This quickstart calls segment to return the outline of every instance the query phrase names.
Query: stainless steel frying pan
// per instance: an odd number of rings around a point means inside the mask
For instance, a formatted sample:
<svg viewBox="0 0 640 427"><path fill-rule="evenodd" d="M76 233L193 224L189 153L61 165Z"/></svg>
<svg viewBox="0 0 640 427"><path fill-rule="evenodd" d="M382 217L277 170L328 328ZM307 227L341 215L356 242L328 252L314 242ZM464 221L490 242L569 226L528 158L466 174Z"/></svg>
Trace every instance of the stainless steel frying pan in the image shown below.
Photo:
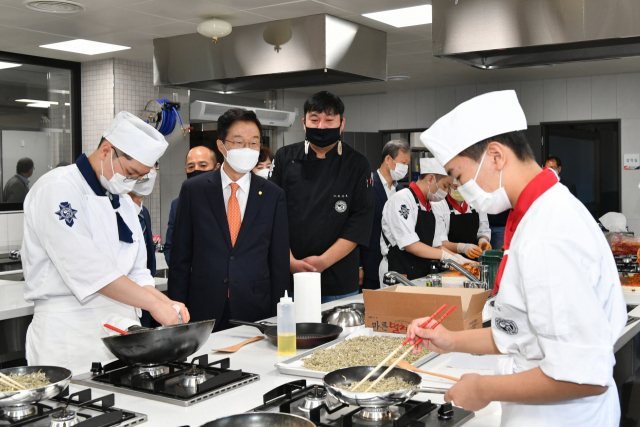
<svg viewBox="0 0 640 427"><path fill-rule="evenodd" d="M50 384L40 388L16 391L0 392L0 407L7 406L15 406L33 403L54 397L64 390L68 385L72 376L72 372L66 368L50 366L27 366L25 367L20 367L1 369L0 370L4 375L17 374L30 374L35 372L42 371L50 382Z"/></svg>
<svg viewBox="0 0 640 427"><path fill-rule="evenodd" d="M400 368L394 368L387 374L386 378L397 377L415 385L410 388L390 392L378 393L364 393L364 385L356 391L343 390L334 385L349 385L360 381L376 367L374 366L355 366L336 370L329 373L323 378L323 382L329 394L341 402L346 404L364 407L386 407L403 403L418 393L446 394L447 389L431 388L419 387L422 380L419 374ZM380 369L368 380L373 381L379 377L386 369Z"/></svg>

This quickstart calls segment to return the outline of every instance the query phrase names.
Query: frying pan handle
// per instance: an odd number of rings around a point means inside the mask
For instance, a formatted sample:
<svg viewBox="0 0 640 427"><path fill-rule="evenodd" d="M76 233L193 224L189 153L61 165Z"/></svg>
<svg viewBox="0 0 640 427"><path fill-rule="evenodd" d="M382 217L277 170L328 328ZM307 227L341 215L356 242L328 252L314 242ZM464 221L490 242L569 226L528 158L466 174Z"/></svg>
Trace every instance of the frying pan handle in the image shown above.
<svg viewBox="0 0 640 427"><path fill-rule="evenodd" d="M434 388L422 387L413 387L412 390L417 393L422 393L441 394L445 394L449 390L447 389Z"/></svg>
<svg viewBox="0 0 640 427"><path fill-rule="evenodd" d="M229 323L237 325L249 326L258 328L263 334L264 334L267 328L276 325L270 324L267 322L260 322L256 323L243 321L239 320L229 320Z"/></svg>

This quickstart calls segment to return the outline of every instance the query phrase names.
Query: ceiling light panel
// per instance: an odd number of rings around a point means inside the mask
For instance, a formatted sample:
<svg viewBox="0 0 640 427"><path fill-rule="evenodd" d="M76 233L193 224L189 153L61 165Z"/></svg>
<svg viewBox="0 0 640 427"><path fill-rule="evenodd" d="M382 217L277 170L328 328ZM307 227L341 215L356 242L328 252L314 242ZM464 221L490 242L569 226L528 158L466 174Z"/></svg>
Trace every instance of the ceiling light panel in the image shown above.
<svg viewBox="0 0 640 427"><path fill-rule="evenodd" d="M7 62L0 62L0 69L5 69L18 67L22 65L23 64L19 64Z"/></svg>
<svg viewBox="0 0 640 427"><path fill-rule="evenodd" d="M63 42L44 45L39 46L42 48L52 49L88 55L94 55L130 49L131 47L117 45L81 39L72 40Z"/></svg>
<svg viewBox="0 0 640 427"><path fill-rule="evenodd" d="M362 16L390 25L399 28L419 25L430 24L432 21L432 5L421 5L412 7L390 10L372 13L363 14Z"/></svg>

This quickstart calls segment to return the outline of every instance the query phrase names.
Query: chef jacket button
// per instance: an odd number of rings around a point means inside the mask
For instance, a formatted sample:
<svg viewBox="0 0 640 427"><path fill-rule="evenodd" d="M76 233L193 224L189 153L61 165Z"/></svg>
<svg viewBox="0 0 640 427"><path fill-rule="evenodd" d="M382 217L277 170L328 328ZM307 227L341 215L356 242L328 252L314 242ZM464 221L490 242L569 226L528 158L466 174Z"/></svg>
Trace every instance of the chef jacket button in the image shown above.
<svg viewBox="0 0 640 427"><path fill-rule="evenodd" d="M223 281L223 283L228 283L228 278L225 278Z"/></svg>
<svg viewBox="0 0 640 427"><path fill-rule="evenodd" d="M234 256L230 256L230 260L232 261L236 258Z"/></svg>

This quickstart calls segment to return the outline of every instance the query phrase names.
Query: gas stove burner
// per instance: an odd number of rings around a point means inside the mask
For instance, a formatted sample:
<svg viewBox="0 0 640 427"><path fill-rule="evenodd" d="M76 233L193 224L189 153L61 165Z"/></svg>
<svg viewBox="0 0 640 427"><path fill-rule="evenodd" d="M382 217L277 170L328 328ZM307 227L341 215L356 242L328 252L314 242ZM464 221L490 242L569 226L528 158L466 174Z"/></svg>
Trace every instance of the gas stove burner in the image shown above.
<svg viewBox="0 0 640 427"><path fill-rule="evenodd" d="M191 369L183 375L184 377L181 382L182 386L187 387L195 388L205 382L207 378L204 372L200 369L193 365Z"/></svg>
<svg viewBox="0 0 640 427"><path fill-rule="evenodd" d="M24 404L22 405L8 406L1 410L0 409L0 414L2 414L8 418L12 420L19 420L35 414L37 410L35 406L30 404Z"/></svg>
<svg viewBox="0 0 640 427"><path fill-rule="evenodd" d="M327 402L327 394L326 390L322 389L315 385L312 390L307 393L302 403L298 407L301 411L305 412L309 412Z"/></svg>
<svg viewBox="0 0 640 427"><path fill-rule="evenodd" d="M65 406L60 413L51 417L51 422L49 427L70 427L75 425L79 423L79 421L76 415L75 411L67 410Z"/></svg>
<svg viewBox="0 0 640 427"><path fill-rule="evenodd" d="M148 374L150 377L155 378L159 377L167 373L165 369L161 366L157 366L154 365L150 366L142 366L138 367L140 374Z"/></svg>
<svg viewBox="0 0 640 427"><path fill-rule="evenodd" d="M392 411L387 407L380 407L378 408L363 408L361 411L354 415L354 419L355 418L365 421L372 421L376 422L397 420L400 416L400 412Z"/></svg>

